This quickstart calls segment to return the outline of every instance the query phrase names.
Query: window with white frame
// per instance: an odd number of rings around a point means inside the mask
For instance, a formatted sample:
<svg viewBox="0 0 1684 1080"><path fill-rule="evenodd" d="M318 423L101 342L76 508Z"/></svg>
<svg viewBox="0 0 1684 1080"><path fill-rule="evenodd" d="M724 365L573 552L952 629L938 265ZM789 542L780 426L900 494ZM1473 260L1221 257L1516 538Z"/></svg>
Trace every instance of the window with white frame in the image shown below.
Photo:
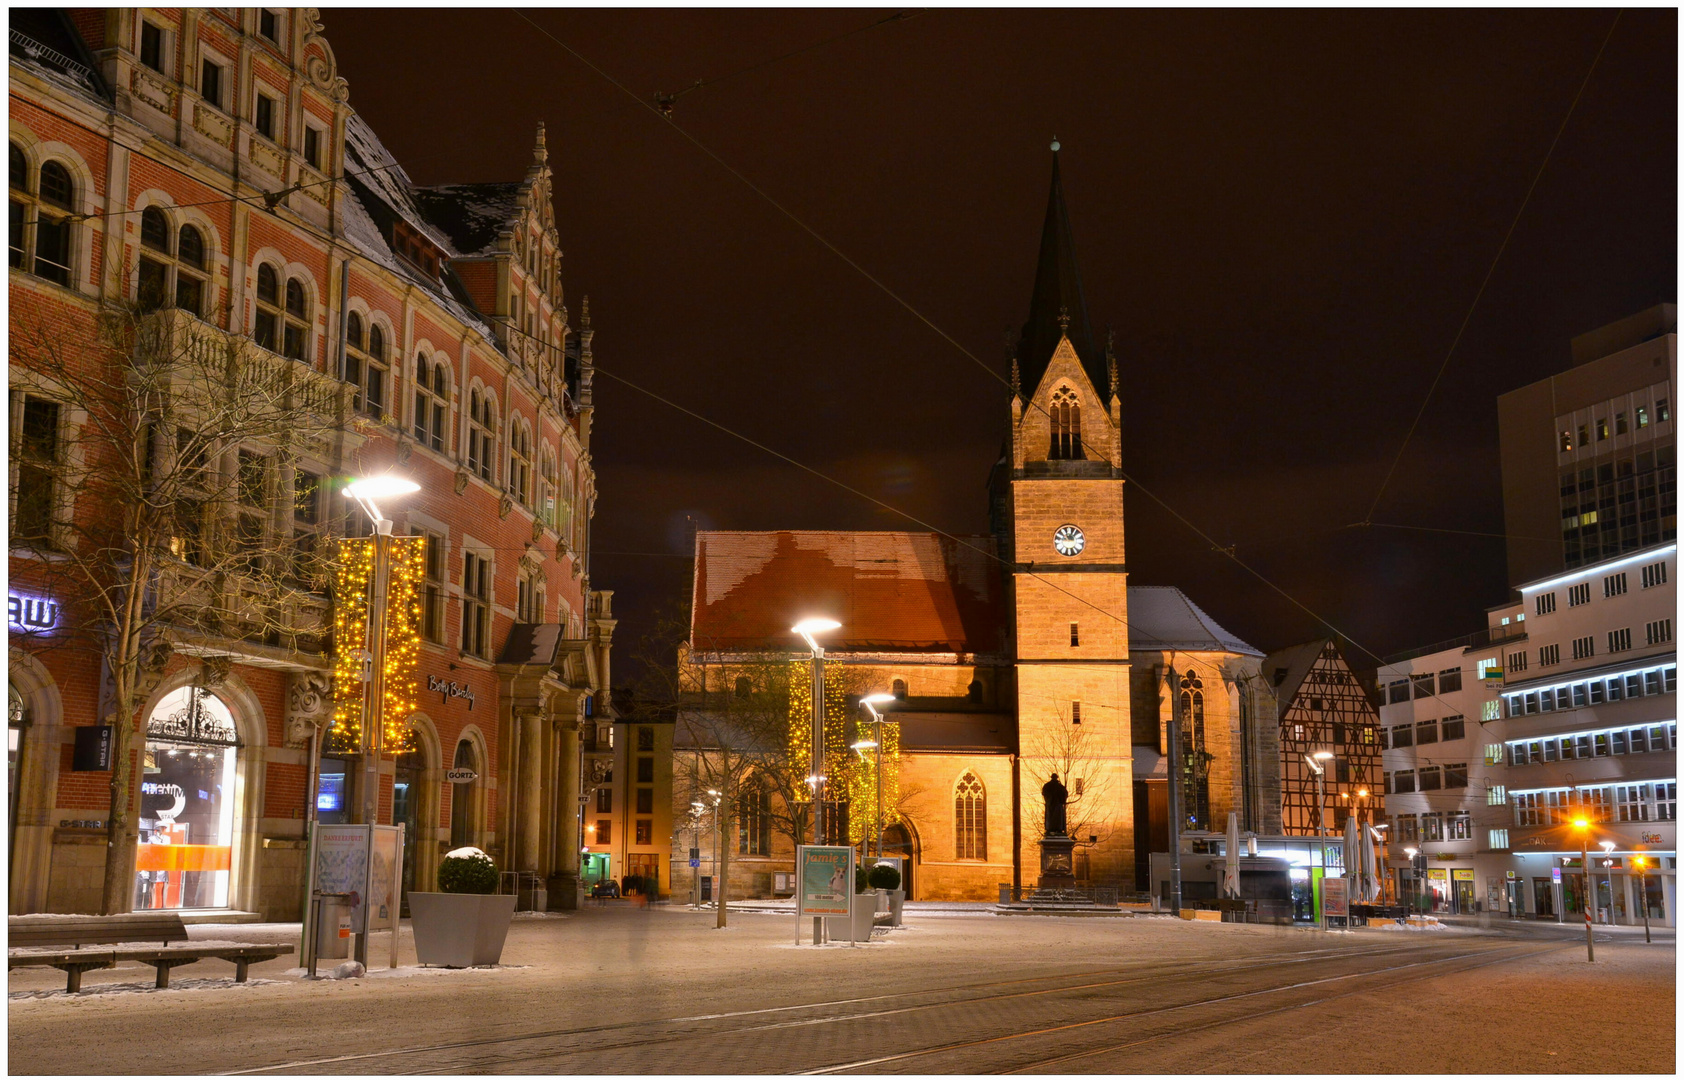
<svg viewBox="0 0 1684 1080"><path fill-rule="evenodd" d="M554 449L546 442L540 449L539 480L539 489L537 495L537 509L541 520L547 527L555 528L556 471Z"/></svg>
<svg viewBox="0 0 1684 1080"><path fill-rule="evenodd" d="M541 572L533 569L526 569L521 572L517 585L517 621L525 623L535 624L543 621L543 578Z"/></svg>
<svg viewBox="0 0 1684 1080"><path fill-rule="evenodd" d="M1496 806L1504 805L1506 801L1506 789L1505 785L1497 784L1488 785L1487 796L1487 805Z"/></svg>
<svg viewBox="0 0 1684 1080"><path fill-rule="evenodd" d="M201 60L199 95L203 101L220 110L226 111L224 100L224 90L225 64L205 54Z"/></svg>
<svg viewBox="0 0 1684 1080"><path fill-rule="evenodd" d="M1654 796L1655 814L1656 820L1671 821L1676 820L1677 785L1675 781L1664 781L1650 785Z"/></svg>
<svg viewBox="0 0 1684 1080"><path fill-rule="evenodd" d="M70 217L76 206L76 187L68 168L61 162L48 160L32 171L23 150L15 143L9 143L9 265L64 286L71 285L71 268L73 225Z"/></svg>
<svg viewBox="0 0 1684 1080"><path fill-rule="evenodd" d="M1673 635L1671 618L1647 622L1645 628L1645 635L1646 645L1651 646L1671 642Z"/></svg>
<svg viewBox="0 0 1684 1080"><path fill-rule="evenodd" d="M520 504L531 505L530 484L532 457L531 437L526 423L517 417L511 425L509 442L510 458L507 488Z"/></svg>
<svg viewBox="0 0 1684 1080"><path fill-rule="evenodd" d="M1574 607L1589 603L1589 582L1577 584L1569 587L1568 592L1569 607Z"/></svg>
<svg viewBox="0 0 1684 1080"><path fill-rule="evenodd" d="M1506 674L1511 675L1526 670L1528 663L1528 655L1525 650L1507 654Z"/></svg>
<svg viewBox="0 0 1684 1080"><path fill-rule="evenodd" d="M1490 828L1488 832L1488 846L1491 850L1498 851L1508 850L1509 846L1508 830L1504 828Z"/></svg>
<svg viewBox="0 0 1684 1080"><path fill-rule="evenodd" d="M154 206L143 209L140 225L141 249L138 264L136 299L143 310L151 311L173 306L197 316L205 315L208 270L206 246L203 234L195 225L187 224L176 230L163 209Z"/></svg>
<svg viewBox="0 0 1684 1080"><path fill-rule="evenodd" d="M493 480L496 423L495 402L477 386L470 392L467 464L469 469L487 481Z"/></svg>
<svg viewBox="0 0 1684 1080"><path fill-rule="evenodd" d="M1447 827L1447 840L1472 840L1472 828L1471 815L1466 812L1456 812L1450 815L1446 823Z"/></svg>
<svg viewBox="0 0 1684 1080"><path fill-rule="evenodd" d="M464 553L462 635L462 650L465 654L483 657L488 656L491 607L491 564L487 556L471 551Z"/></svg>
<svg viewBox="0 0 1684 1080"><path fill-rule="evenodd" d="M1664 561L1641 567L1641 587L1645 589L1665 584L1668 580L1667 565Z"/></svg>
<svg viewBox="0 0 1684 1080"><path fill-rule="evenodd" d="M1468 765L1465 761L1458 763L1448 763L1443 766L1445 789L1460 789L1468 787Z"/></svg>
<svg viewBox="0 0 1684 1080"><path fill-rule="evenodd" d="M1574 660L1586 659L1594 656L1594 636L1588 635L1572 640L1572 656Z"/></svg>
<svg viewBox="0 0 1684 1080"><path fill-rule="evenodd" d="M1610 653L1628 650L1631 648L1631 631L1630 627L1609 631L1607 635L1607 646Z"/></svg>
<svg viewBox="0 0 1684 1080"><path fill-rule="evenodd" d="M1605 599L1625 594L1627 590L1627 576L1625 572L1621 572L1603 577L1603 589Z"/></svg>
<svg viewBox="0 0 1684 1080"><path fill-rule="evenodd" d="M435 451L443 452L446 448L446 437L449 395L449 372L442 360L431 360L423 353L418 353L416 360L413 425L416 442Z"/></svg>
<svg viewBox="0 0 1684 1080"><path fill-rule="evenodd" d="M410 534L424 538L422 597L422 634L426 640L437 643L444 642L444 601L447 587L444 570L446 542L442 536L428 529L413 527Z"/></svg>
<svg viewBox="0 0 1684 1080"><path fill-rule="evenodd" d="M347 318L347 337L345 381L353 383L357 388L354 398L354 407L360 412L376 418L382 417L385 412L389 371L387 363L385 330L381 325L371 321L365 326L363 315L352 311Z"/></svg>
<svg viewBox="0 0 1684 1080"><path fill-rule="evenodd" d="M13 480L15 496L9 530L12 547L54 547L54 527L57 516L59 466L62 458L61 405L47 398L21 394L21 422L15 426L19 436L13 444L10 472ZM19 395L13 392L13 410L19 409Z"/></svg>
<svg viewBox="0 0 1684 1080"><path fill-rule="evenodd" d="M1550 666L1560 663L1560 644L1549 644L1539 648L1540 666Z"/></svg>
<svg viewBox="0 0 1684 1080"><path fill-rule="evenodd" d="M294 469L293 488L291 572L294 580L308 586L316 584L317 574L316 556L319 550L322 515L323 484L321 475L305 469Z"/></svg>
<svg viewBox="0 0 1684 1080"><path fill-rule="evenodd" d="M1439 674L1438 679L1440 694L1460 691L1462 687L1462 669L1459 667L1442 670Z"/></svg>
<svg viewBox="0 0 1684 1080"><path fill-rule="evenodd" d="M1535 598L1535 615L1544 615L1553 613L1556 609L1556 596L1554 592L1538 594Z"/></svg>

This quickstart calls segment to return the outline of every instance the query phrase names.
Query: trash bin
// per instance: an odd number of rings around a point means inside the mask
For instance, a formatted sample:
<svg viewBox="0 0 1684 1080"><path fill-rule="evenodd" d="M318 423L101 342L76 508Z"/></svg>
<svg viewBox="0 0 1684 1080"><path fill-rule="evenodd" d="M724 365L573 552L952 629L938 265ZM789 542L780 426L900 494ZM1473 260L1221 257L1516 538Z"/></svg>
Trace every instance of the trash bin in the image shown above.
<svg viewBox="0 0 1684 1080"><path fill-rule="evenodd" d="M344 959L348 957L352 931L352 911L350 894L317 893L316 945L315 954L318 959Z"/></svg>
<svg viewBox="0 0 1684 1080"><path fill-rule="evenodd" d="M999 885L999 904L1006 905L1013 902L1013 898L1012 894L1013 890L1012 885L1003 883Z"/></svg>

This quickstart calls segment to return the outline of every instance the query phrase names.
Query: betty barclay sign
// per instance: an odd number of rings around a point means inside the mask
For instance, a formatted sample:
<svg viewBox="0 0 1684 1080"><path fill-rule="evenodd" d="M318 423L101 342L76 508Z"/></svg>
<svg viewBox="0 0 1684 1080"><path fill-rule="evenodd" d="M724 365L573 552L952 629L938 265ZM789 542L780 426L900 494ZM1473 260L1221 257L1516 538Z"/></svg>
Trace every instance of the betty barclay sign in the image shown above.
<svg viewBox="0 0 1684 1080"><path fill-rule="evenodd" d="M50 599L9 592L8 597L8 624L25 632L44 633L57 628L60 615L59 605Z"/></svg>
<svg viewBox="0 0 1684 1080"><path fill-rule="evenodd" d="M452 681L442 680L436 676L428 675L427 691L440 693L443 700L447 701L451 698L465 698L468 703L468 711L472 710L475 700L475 694L471 687Z"/></svg>

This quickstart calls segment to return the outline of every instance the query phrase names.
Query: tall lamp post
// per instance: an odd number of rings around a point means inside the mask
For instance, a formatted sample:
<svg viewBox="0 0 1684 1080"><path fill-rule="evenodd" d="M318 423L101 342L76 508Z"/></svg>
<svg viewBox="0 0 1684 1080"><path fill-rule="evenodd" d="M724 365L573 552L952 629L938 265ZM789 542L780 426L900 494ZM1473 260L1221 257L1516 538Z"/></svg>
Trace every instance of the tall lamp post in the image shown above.
<svg viewBox="0 0 1684 1080"><path fill-rule="evenodd" d="M711 797L713 820L712 830L714 851L712 865L714 873L718 878L717 887L714 891L717 908L723 918L725 910L725 875L721 870L720 862L723 842L723 830L720 809L722 801L721 791L708 789L707 794Z"/></svg>
<svg viewBox="0 0 1684 1080"><path fill-rule="evenodd" d="M807 644L811 654L811 771L808 781L813 791L813 842L815 846L825 844L824 801L824 697L823 674L824 650L813 635L838 630L842 624L834 620L820 617L803 619L792 628L792 632L802 637ZM815 915L813 926L813 941L816 946L823 941L823 918Z"/></svg>
<svg viewBox="0 0 1684 1080"><path fill-rule="evenodd" d="M1612 871L1613 862L1611 856L1616 846L1615 842L1611 840L1601 840L1598 845L1603 849L1605 858L1604 869L1608 874L1607 882L1610 889L1609 924L1614 925L1616 921L1613 906L1614 896L1613 892Z"/></svg>
<svg viewBox="0 0 1684 1080"><path fill-rule="evenodd" d="M1573 827L1578 831L1581 841L1581 867L1583 874L1585 895L1582 900L1585 921L1587 952L1587 962L1594 962L1593 928L1591 914L1591 892L1592 884L1590 866L1588 856L1588 838L1590 830L1589 818L1582 816L1574 820Z"/></svg>
<svg viewBox="0 0 1684 1080"><path fill-rule="evenodd" d="M875 727L876 771L875 787L876 799L876 855L880 860L884 855L883 837L884 827L881 784L882 780L882 728L885 718L875 707L880 704L886 704L897 699L890 693L878 693L862 698L860 704L866 708L870 714Z"/></svg>
<svg viewBox="0 0 1684 1080"><path fill-rule="evenodd" d="M1415 864L1415 859L1419 849L1412 846L1406 846L1404 850L1410 861L1410 879L1412 883L1406 903L1406 916L1413 913L1415 895L1418 889L1419 884L1415 876L1417 872Z"/></svg>
<svg viewBox="0 0 1684 1080"><path fill-rule="evenodd" d="M1652 943L1650 935L1649 918L1649 906L1647 900L1647 858L1642 855L1635 855L1632 861L1633 868L1637 871L1639 878L1639 904L1642 910L1645 930L1645 943Z"/></svg>
<svg viewBox="0 0 1684 1080"><path fill-rule="evenodd" d="M365 770L363 797L363 821L369 827L366 857L371 873L373 864L373 835L378 813L378 772L384 721L386 612L393 522L382 515L375 500L396 498L420 491L419 485L401 477L387 475L354 480L343 492L367 514L374 528L374 548L366 642L370 658L362 711L363 747ZM369 905L365 896L363 926L356 945L356 960L367 966Z"/></svg>
<svg viewBox="0 0 1684 1080"><path fill-rule="evenodd" d="M1325 908L1325 883L1327 874L1325 815L1324 767L1321 763L1332 759L1334 755L1331 751L1321 750L1303 758L1315 774L1318 796L1318 812L1317 833L1320 843L1320 858L1323 884L1321 901L1318 906L1320 928L1325 932L1327 928L1327 920Z"/></svg>

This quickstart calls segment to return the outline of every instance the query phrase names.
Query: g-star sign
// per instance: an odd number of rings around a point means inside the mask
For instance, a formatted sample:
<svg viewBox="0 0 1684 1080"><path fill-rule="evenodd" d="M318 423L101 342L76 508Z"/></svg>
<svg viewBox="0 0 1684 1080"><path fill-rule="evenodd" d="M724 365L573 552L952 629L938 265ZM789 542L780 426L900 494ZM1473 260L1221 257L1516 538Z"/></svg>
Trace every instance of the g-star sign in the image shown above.
<svg viewBox="0 0 1684 1080"><path fill-rule="evenodd" d="M1074 556L1080 553L1085 545L1085 538L1081 529L1073 525L1064 525L1056 531L1053 540L1055 550L1060 554L1066 556Z"/></svg>

